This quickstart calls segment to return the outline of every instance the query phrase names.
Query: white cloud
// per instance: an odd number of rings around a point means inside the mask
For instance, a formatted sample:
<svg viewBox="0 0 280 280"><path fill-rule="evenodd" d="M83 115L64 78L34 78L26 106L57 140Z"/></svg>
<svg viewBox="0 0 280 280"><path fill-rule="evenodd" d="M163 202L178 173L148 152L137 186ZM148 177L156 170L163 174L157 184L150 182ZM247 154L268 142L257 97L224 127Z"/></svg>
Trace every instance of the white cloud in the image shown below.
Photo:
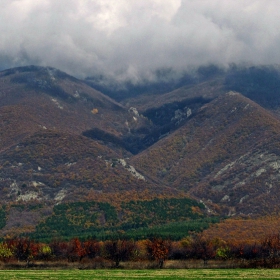
<svg viewBox="0 0 280 280"><path fill-rule="evenodd" d="M280 55L278 48L280 41L280 18L278 14L277 1L269 0L249 0L245 1L237 0L163 0L121 0L117 1L105 0L2 0L0 4L0 68L4 68L30 64L36 64L56 67L71 74L82 77L101 74L120 81L130 79L134 82L139 82L142 78L152 79L154 71L160 68L172 68L178 72L190 66L213 62L224 64L244 61L267 64L280 62Z"/></svg>

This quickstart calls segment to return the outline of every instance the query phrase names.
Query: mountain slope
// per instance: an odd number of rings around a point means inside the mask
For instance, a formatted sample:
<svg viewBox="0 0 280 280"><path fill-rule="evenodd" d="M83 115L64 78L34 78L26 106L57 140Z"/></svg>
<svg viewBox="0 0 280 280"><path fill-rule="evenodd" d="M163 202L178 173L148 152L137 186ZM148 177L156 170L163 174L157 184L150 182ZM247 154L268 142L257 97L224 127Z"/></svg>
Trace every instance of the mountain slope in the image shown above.
<svg viewBox="0 0 280 280"><path fill-rule="evenodd" d="M16 121L19 129L34 130L44 128L76 134L81 134L88 131L94 130L103 132L103 134L115 137L121 142L128 135L129 137L132 129L141 129L149 126L148 121L144 118L125 108L113 100L88 86L84 82L52 68L47 68L31 66L12 69L0 72L0 96L1 100L0 109L7 113L18 116ZM103 141L102 134L96 135L95 139ZM4 123L5 127L9 127L7 123ZM6 138L10 136L6 132ZM12 128L15 127L13 123Z"/></svg>
<svg viewBox="0 0 280 280"><path fill-rule="evenodd" d="M197 114L182 127L140 154L134 156L130 162L143 172L149 172L156 178L161 180L166 184L186 191L199 199L219 205L219 211L230 212L260 213L278 206L274 196L278 191L278 162L280 153L280 122L273 115L250 100L235 92L230 92L217 98L203 107ZM271 204L267 205L268 199L273 199ZM257 208L252 207L252 202Z"/></svg>
<svg viewBox="0 0 280 280"><path fill-rule="evenodd" d="M152 182L139 174L126 164L124 159L119 159L117 154L105 146L82 136L72 135L48 131L37 132L23 141L1 153L0 165L1 191L1 200L20 201L26 201L34 199L50 201L73 200L85 199L90 193L94 196L99 194L118 193L125 191L132 193L138 192L132 196L136 197L142 193L147 191L155 194L164 192L164 187Z"/></svg>
<svg viewBox="0 0 280 280"><path fill-rule="evenodd" d="M28 201L33 199L54 201L84 199L90 192L92 196L104 196L109 193L115 194L124 191L134 193L133 197L139 197L143 193L157 194L163 192L171 192L164 186L159 186L158 182L145 178L125 162L124 156L131 155L126 148L130 148L124 140L132 135L130 130L149 126L149 121L136 112L125 108L113 100L88 86L83 82L53 68L47 68L31 66L7 70L0 73L0 92L1 96L0 113L0 151L1 155L0 159L1 201ZM76 194L79 189L81 194ZM141 133L134 137L139 137Z"/></svg>

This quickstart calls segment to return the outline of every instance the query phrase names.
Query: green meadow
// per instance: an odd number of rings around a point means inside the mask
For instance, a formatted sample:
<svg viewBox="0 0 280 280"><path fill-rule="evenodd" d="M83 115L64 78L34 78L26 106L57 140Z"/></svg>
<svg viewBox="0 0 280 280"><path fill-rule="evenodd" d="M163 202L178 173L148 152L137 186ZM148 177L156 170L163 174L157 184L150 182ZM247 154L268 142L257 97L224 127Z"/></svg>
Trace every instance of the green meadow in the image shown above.
<svg viewBox="0 0 280 280"><path fill-rule="evenodd" d="M259 269L181 269L143 270L117 270L111 269L113 270L4 270L0 271L0 279L34 279L38 280L43 279L102 279L106 280L115 279L143 279L147 280L151 279L163 279L167 280L180 279L190 279L194 280L205 279L203 280L212 279L217 279L221 280L226 279L250 279L254 280L263 279L280 279L280 270L272 269L273 270Z"/></svg>

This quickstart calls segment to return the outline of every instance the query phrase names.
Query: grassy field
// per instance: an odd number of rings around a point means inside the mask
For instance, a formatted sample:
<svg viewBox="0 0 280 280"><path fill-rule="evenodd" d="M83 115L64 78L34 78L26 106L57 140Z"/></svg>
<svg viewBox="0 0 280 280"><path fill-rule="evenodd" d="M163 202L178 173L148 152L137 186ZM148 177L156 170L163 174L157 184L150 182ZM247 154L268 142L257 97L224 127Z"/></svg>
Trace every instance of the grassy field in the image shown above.
<svg viewBox="0 0 280 280"><path fill-rule="evenodd" d="M161 270L7 270L9 271L4 270L0 271L0 279L41 279L101 279L105 280L116 279L143 279L147 280L152 279L166 279L164 280L173 279L189 279L193 280L206 279L217 279L221 280L226 279L250 279L254 280L263 279L280 279L280 270L250 269L187 269L175 269L173 270L167 269Z"/></svg>

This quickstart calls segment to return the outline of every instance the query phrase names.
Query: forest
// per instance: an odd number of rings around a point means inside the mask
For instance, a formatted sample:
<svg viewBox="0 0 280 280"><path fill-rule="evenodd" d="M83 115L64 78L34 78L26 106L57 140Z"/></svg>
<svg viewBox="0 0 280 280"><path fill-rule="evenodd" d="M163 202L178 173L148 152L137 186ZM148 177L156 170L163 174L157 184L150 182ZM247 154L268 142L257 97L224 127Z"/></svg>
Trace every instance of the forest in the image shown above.
<svg viewBox="0 0 280 280"><path fill-rule="evenodd" d="M36 226L35 230L28 235L36 240L49 242L52 238L62 238L68 240L77 236L83 239L90 237L98 240L117 239L120 235L127 239L131 238L138 240L157 235L163 238L168 238L172 240L178 240L182 238L189 232L199 232L209 227L210 224L219 222L221 218L217 216L208 217L205 212L205 206L189 198L159 198L143 201L139 200L124 202L117 206L107 202L90 201L82 202L72 202L55 205L50 216Z"/></svg>

